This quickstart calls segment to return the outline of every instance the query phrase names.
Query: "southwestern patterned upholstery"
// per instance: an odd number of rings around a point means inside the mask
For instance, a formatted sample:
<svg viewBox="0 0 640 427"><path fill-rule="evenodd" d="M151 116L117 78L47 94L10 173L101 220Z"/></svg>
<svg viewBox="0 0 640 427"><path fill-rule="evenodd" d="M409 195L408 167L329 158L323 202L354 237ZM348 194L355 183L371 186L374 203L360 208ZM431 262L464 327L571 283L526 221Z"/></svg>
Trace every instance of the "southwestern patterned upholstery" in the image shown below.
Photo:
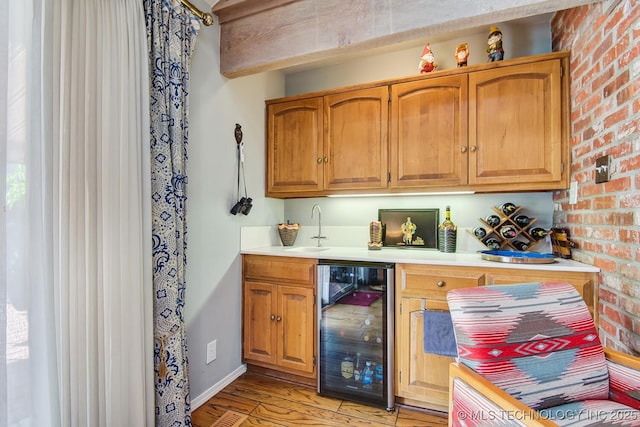
<svg viewBox="0 0 640 427"><path fill-rule="evenodd" d="M589 311L581 296L572 285L560 282L546 282L458 289L450 291L447 296L456 338L459 362L452 364L450 391L451 396L449 423L456 426L519 425L566 425L579 426L602 425L640 426L640 360L624 355L637 365L633 369L607 359Z"/></svg>

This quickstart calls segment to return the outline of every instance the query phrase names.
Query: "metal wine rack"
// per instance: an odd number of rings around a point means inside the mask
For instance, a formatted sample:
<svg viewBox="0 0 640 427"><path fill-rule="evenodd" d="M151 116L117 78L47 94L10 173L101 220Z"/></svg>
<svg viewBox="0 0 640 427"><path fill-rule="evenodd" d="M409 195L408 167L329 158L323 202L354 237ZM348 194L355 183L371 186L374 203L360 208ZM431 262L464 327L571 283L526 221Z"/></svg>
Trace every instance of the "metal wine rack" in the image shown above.
<svg viewBox="0 0 640 427"><path fill-rule="evenodd" d="M528 246L524 251L528 251L545 238L537 239L531 235L529 233L537 219L529 217L529 223L523 226L517 223L514 218L520 214L522 207L517 205L511 214L505 214L500 207L493 206L492 209L500 219L499 224L491 226L484 217L479 219L486 231L486 235L480 239L474 232L470 232L476 239L489 249L522 251L516 242L522 242ZM504 237L499 230L510 225L515 231L515 236L511 237ZM487 243L492 239L497 239L499 247L492 247Z"/></svg>

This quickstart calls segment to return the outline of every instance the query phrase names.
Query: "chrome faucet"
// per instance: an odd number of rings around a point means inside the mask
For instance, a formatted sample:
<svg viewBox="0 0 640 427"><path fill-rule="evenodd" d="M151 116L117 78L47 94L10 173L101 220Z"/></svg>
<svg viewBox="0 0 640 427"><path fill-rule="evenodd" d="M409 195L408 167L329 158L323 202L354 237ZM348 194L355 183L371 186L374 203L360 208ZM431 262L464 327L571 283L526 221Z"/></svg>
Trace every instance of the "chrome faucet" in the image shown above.
<svg viewBox="0 0 640 427"><path fill-rule="evenodd" d="M317 246L320 247L321 245L321 240L327 238L324 236L322 236L321 229L321 214L322 212L320 207L318 204L314 204L312 208L311 217L313 220L314 218L314 214L317 210L318 216L318 234L315 236L310 237L313 239L318 239L317 242Z"/></svg>

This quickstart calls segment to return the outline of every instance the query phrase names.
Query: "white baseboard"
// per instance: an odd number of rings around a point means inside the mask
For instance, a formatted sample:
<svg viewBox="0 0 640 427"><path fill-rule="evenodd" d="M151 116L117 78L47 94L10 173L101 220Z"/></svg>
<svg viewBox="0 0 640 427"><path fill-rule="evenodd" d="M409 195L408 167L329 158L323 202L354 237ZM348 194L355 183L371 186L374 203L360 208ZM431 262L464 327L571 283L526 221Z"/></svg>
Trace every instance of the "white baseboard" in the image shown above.
<svg viewBox="0 0 640 427"><path fill-rule="evenodd" d="M228 375L213 386L208 389L200 395L195 398L191 400L191 409L192 411L196 409L205 403L232 382L246 372L247 368L246 364L242 364L242 365Z"/></svg>

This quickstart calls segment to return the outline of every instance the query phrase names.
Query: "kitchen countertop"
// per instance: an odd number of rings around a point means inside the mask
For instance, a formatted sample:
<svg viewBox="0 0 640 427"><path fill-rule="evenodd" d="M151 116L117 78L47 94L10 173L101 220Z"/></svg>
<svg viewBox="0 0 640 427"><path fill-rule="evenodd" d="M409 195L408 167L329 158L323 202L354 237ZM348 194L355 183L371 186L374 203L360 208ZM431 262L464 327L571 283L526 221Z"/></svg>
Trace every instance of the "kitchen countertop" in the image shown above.
<svg viewBox="0 0 640 427"><path fill-rule="evenodd" d="M600 272L599 268L571 260L556 258L555 263L543 264L522 264L506 263L483 260L478 252L466 252L444 253L431 249L409 249L383 248L379 250L371 250L359 247L321 247L319 251L315 246L266 246L254 248L246 248L241 250L242 254L262 255L350 261L358 261L438 265L469 267L502 268L553 271Z"/></svg>

